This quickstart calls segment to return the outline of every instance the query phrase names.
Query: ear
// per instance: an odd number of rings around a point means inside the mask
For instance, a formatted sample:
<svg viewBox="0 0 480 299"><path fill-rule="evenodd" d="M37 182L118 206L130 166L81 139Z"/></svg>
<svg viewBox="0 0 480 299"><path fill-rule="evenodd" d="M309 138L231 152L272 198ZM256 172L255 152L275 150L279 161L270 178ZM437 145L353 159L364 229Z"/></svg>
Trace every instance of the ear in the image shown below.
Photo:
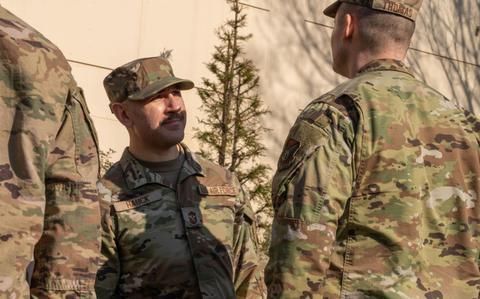
<svg viewBox="0 0 480 299"><path fill-rule="evenodd" d="M351 39L353 36L354 30L355 32L354 18L352 14L346 13L344 16L344 21L343 19L344 24L343 31L343 35L344 39Z"/></svg>
<svg viewBox="0 0 480 299"><path fill-rule="evenodd" d="M127 128L131 127L133 123L126 106L125 103L111 103L110 106L111 111L115 114L116 118Z"/></svg>

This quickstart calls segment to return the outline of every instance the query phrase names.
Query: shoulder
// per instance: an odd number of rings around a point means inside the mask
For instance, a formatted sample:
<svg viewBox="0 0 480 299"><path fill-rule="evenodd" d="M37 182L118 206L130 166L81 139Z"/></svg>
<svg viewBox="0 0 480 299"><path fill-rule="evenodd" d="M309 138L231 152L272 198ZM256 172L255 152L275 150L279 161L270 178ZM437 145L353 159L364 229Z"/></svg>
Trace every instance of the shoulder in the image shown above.
<svg viewBox="0 0 480 299"><path fill-rule="evenodd" d="M193 159L201 166L204 177L207 181L211 183L224 184L230 184L228 185L234 184L237 179L235 174L226 168L212 162L196 154L192 154Z"/></svg>
<svg viewBox="0 0 480 299"><path fill-rule="evenodd" d="M303 130L310 132L313 131L323 135L345 134L350 135L354 133L359 117L359 109L352 98L343 94L335 94L327 93L309 103L301 113L297 119L292 129L292 133L296 131L299 138L308 138L318 134L306 133L302 133Z"/></svg>
<svg viewBox="0 0 480 299"><path fill-rule="evenodd" d="M424 84L409 73L401 71L389 70L378 70L359 74L355 77L346 81L327 93L329 95L337 98L343 95L347 95L357 102L360 99L375 99L377 95L378 95L395 94L404 96L406 94L401 94L401 91L418 88L422 88Z"/></svg>
<svg viewBox="0 0 480 299"><path fill-rule="evenodd" d="M463 119L466 114L465 109L449 99L438 91L424 82L408 74L394 71L382 71L380 72L374 72L359 76L356 83L345 93L353 98L356 98L362 110L367 110L386 111L392 113L406 113L414 111L423 111L428 118L439 121L444 118ZM367 114L371 111L365 111Z"/></svg>
<svg viewBox="0 0 480 299"><path fill-rule="evenodd" d="M4 67L10 70L12 76L19 76L18 80L23 80L26 85L37 93L44 95L50 95L41 97L44 101L48 100L63 104L69 88L73 88L77 85L71 74L71 68L61 51L51 42L39 32L19 18L12 14L7 10L0 7L0 22L3 24L0 27L0 45L2 49L0 55ZM30 85L32 81L43 83L41 84Z"/></svg>
<svg viewBox="0 0 480 299"><path fill-rule="evenodd" d="M126 186L122 168L118 161L111 166L105 174L99 181L97 185L100 195L106 200L112 200L113 195L120 193Z"/></svg>
<svg viewBox="0 0 480 299"><path fill-rule="evenodd" d="M244 194L239 181L235 173L230 171L226 168L212 162L196 154L192 154L193 160L199 164L202 170L203 176L198 176L197 178L199 182L199 192L204 196L226 196L231 198L233 197L237 198L236 201L243 201Z"/></svg>
<svg viewBox="0 0 480 299"><path fill-rule="evenodd" d="M39 32L21 19L14 15L4 8L0 7L0 21L4 24L0 29L0 39L5 48L5 50L12 53L6 53L11 59L21 58L21 55L30 55L38 53L39 57L46 59L61 58L63 61L55 61L56 64L61 64L61 66L69 70L71 70L60 50L44 36ZM9 43L17 45L17 48L9 48ZM18 56L12 52L19 52Z"/></svg>

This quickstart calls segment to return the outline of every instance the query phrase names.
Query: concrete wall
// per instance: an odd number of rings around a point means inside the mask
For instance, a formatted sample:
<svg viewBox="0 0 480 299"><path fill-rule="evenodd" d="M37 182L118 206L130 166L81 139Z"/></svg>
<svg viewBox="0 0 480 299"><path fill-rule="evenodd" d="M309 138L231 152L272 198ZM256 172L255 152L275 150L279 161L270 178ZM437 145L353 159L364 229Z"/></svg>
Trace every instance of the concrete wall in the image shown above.
<svg viewBox="0 0 480 299"><path fill-rule="evenodd" d="M139 57L158 55L163 49L173 49L172 63L177 76L192 79L197 85L201 83L201 78L209 75L205 67L217 42L214 32L230 15L224 0L82 0L0 0L1 4L34 26L60 47L68 59L105 67L112 68ZM247 55L256 62L261 74L261 95L272 111L272 115L264 120L266 126L275 130L264 139L269 150L267 160L274 164L280 152L285 137L299 110L312 100L345 79L335 74L330 67L330 36L332 20L322 15L321 11L332 0L242 0L246 5L250 23L246 31L254 34L246 46ZM480 107L480 56L479 52L480 32L479 2L475 0L425 0L412 47L471 62L477 66L467 64L416 51L410 51L409 60L417 74L443 93L478 114ZM71 62L74 75L83 88L98 131L102 149L112 148L117 151L113 159L118 158L128 141L126 132L108 109L108 100L102 86L102 81L109 71L98 67L88 66ZM183 93L189 114L186 141L194 151L198 149L198 144L192 138L201 101L194 90Z"/></svg>

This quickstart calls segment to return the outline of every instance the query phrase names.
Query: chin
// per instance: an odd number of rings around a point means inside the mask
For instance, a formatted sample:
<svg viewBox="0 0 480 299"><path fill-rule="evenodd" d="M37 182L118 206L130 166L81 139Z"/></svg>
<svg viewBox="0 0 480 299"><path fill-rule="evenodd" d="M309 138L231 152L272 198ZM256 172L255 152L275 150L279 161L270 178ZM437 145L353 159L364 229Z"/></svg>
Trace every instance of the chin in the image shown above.
<svg viewBox="0 0 480 299"><path fill-rule="evenodd" d="M184 134L180 134L158 134L152 135L148 138L144 138L144 141L147 145L148 143L151 148L161 149L165 149L173 147L182 142L184 138Z"/></svg>
<svg viewBox="0 0 480 299"><path fill-rule="evenodd" d="M163 140L163 143L173 146L178 144L182 142L184 139L184 134L180 134L182 135L170 136L165 136L161 137L161 140Z"/></svg>

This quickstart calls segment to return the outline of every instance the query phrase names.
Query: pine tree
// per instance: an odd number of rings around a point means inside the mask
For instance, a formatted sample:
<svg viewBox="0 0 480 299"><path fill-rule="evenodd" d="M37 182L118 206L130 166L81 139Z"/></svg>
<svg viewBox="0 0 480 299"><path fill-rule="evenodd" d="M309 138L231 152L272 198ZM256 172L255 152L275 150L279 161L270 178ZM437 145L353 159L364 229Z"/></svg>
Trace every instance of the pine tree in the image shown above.
<svg viewBox="0 0 480 299"><path fill-rule="evenodd" d="M228 0L233 17L217 30L217 35L219 42L215 49L212 59L207 65L208 70L213 74L212 79L202 77L202 86L197 89L202 102L202 109L206 117L199 119L200 128L197 128L195 137L199 140L202 147L200 154L236 173L244 189L249 192L250 198L257 216L257 226L264 236L261 240L261 249L265 251L268 245L270 230L269 230L272 212L270 201L270 191L269 166L258 161L264 156L266 148L261 142L262 137L268 130L262 125L262 118L270 112L265 108L262 100L259 95L259 80L258 71L253 61L245 57L243 46L246 41L251 38L251 34L243 36L240 32L246 25L247 15L243 12L243 8L237 0Z"/></svg>

